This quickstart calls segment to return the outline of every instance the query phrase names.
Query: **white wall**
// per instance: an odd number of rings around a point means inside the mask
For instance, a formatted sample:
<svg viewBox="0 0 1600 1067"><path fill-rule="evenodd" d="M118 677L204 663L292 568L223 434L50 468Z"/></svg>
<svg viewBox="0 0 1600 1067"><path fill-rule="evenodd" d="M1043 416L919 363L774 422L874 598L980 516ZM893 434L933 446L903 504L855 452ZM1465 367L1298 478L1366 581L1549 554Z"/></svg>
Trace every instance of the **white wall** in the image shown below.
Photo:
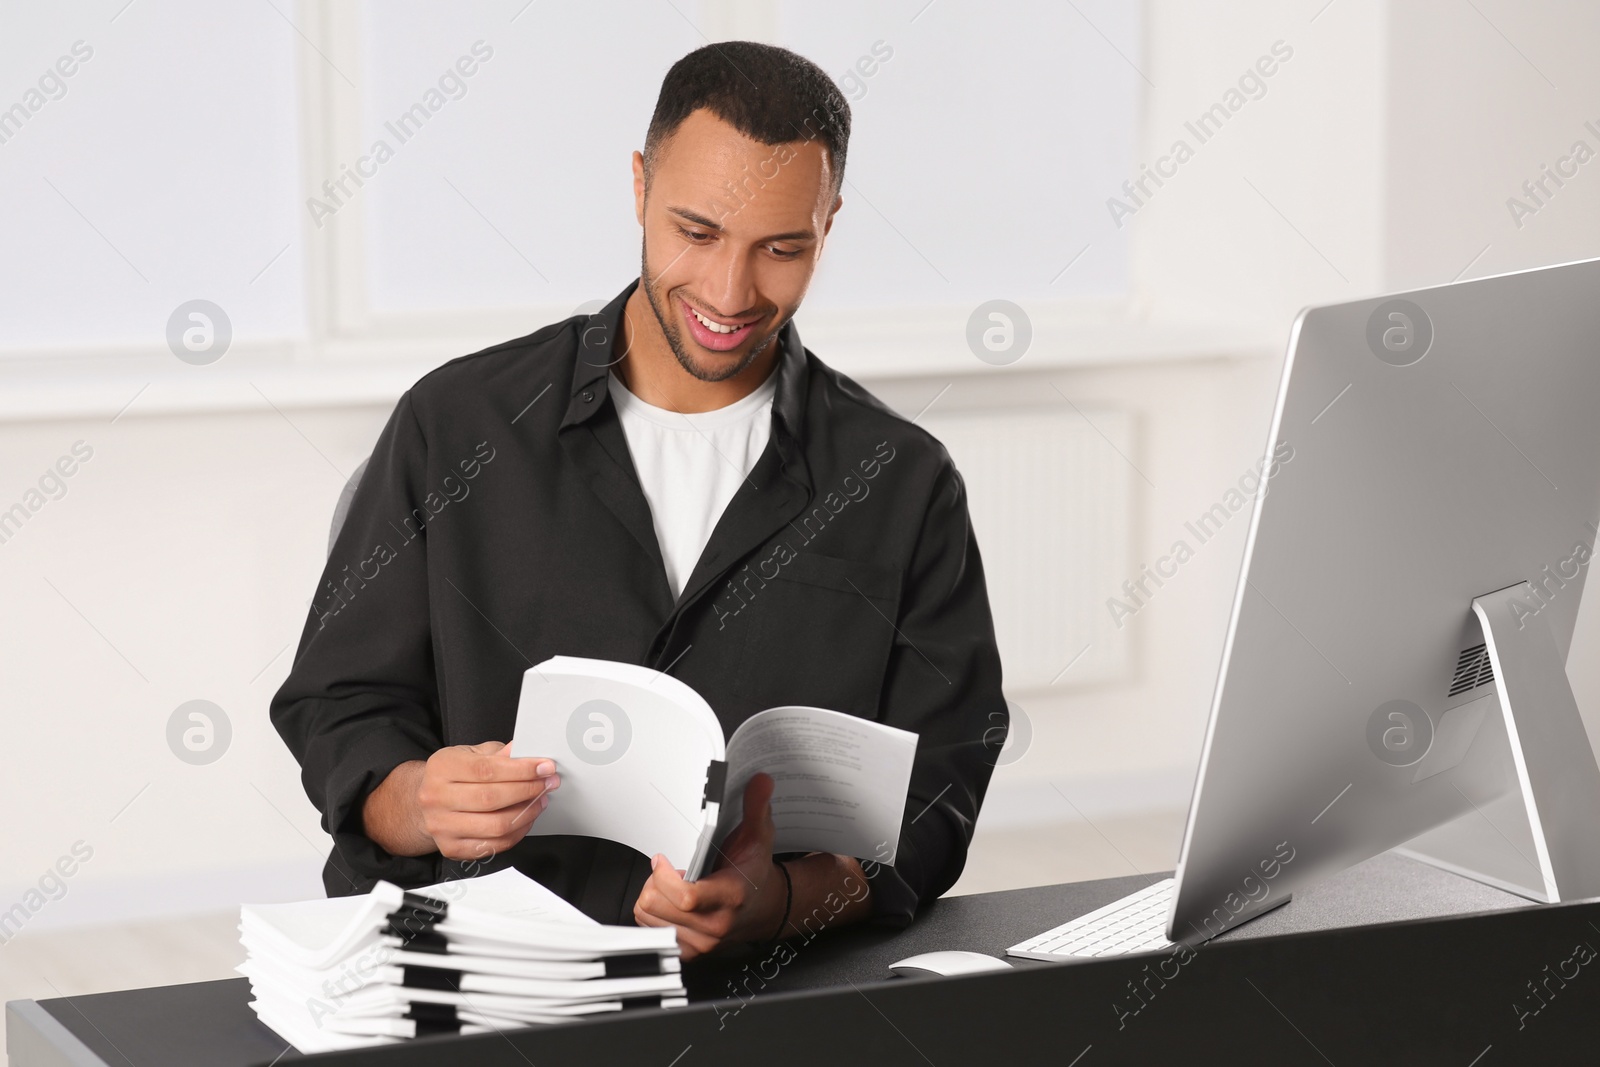
<svg viewBox="0 0 1600 1067"><path fill-rule="evenodd" d="M80 439L94 449L60 499L49 502L0 551L0 643L5 664L3 804L9 813L0 882L7 907L79 839L93 850L60 903L40 912L29 926L117 914L177 912L251 895L319 892L319 857L326 840L298 782L298 769L265 717L266 701L283 678L326 544L327 520L342 481L327 461L349 472L370 447L386 412L370 408L295 412L290 416L316 447L273 411L161 417L23 422L0 426L6 503ZM233 737L222 759L207 766L186 766L167 746L167 721L180 703L208 699L224 709Z"/></svg>
<svg viewBox="0 0 1600 1067"><path fill-rule="evenodd" d="M1300 306L1600 254L1600 163L1592 163L1521 230L1511 225L1504 199L1579 136L1599 93L1584 48L1596 38L1596 14L1586 5L1478 0L1476 6L1375 0L1194 3L1147 0L1138 63L1146 79L1139 160L1153 162L1278 39L1295 49L1266 85L1130 219L1132 284L1140 307L1166 340L1046 338L1010 376L902 377L872 383L891 401L913 411L943 386L996 400L1051 380L1077 402L1133 411L1140 429L1133 459L1146 476L1129 535L1135 562L1151 561L1260 454L1288 324ZM264 716L322 557L326 522L341 481L370 445L399 385L320 392L282 377L263 387L281 414L240 381L215 409L165 414L179 402L136 403L113 422L120 399L93 417L28 417L28 396L66 411L73 392L7 379L0 430L0 506L8 505L79 438L95 447L62 499L49 502L0 553L0 655L6 692L0 803L10 814L0 864L0 908L11 904L79 839L95 852L33 923L42 926L316 893L324 840L290 759ZM1136 654L1128 681L1023 698L1035 735L1023 758L998 770L984 827L1070 816L1051 783L1087 813L1182 805L1192 780L1244 534L1242 523L1208 544L1120 633ZM174 707L196 697L217 702L235 729L228 755L208 767L184 766L168 750L163 732ZM1581 705L1600 707L1593 596L1576 636L1571 670ZM134 395L135 377L103 387L105 397ZM824 331L807 336L825 360L835 350ZM1110 217L1083 241L1114 239ZM870 351L852 352L852 368L870 367Z"/></svg>

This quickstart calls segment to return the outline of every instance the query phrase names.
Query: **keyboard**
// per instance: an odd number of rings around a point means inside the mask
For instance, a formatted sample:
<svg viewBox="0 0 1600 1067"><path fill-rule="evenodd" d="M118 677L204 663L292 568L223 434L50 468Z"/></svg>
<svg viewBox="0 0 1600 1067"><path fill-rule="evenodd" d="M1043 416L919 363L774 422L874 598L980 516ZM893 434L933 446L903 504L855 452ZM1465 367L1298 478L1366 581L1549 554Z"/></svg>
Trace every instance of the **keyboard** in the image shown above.
<svg viewBox="0 0 1600 1067"><path fill-rule="evenodd" d="M1167 949L1175 946L1165 937L1165 927L1174 888L1174 879L1167 878L1087 914L1056 927L1008 949L1007 955L1049 961L1102 957Z"/></svg>

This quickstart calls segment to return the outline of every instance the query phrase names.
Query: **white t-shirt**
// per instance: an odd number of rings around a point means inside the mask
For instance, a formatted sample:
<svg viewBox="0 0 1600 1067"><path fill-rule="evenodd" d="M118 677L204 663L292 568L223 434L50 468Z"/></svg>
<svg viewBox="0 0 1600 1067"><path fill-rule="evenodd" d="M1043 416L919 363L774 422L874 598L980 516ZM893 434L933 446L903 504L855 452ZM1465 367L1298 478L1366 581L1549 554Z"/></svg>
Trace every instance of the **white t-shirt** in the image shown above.
<svg viewBox="0 0 1600 1067"><path fill-rule="evenodd" d="M767 446L771 428L771 408L776 388L776 373L771 374L756 390L730 405L707 412L681 413L648 404L631 393L614 373L608 376L610 396L618 411L633 462L650 508L670 587L679 597L722 513Z"/></svg>

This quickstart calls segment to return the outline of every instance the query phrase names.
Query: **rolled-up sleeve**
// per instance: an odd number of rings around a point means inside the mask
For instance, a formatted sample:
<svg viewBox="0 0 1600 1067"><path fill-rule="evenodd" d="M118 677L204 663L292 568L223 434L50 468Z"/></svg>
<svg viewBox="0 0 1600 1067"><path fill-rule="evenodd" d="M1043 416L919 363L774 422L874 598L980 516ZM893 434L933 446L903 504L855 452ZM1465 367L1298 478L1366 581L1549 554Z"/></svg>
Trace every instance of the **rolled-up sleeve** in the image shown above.
<svg viewBox="0 0 1600 1067"><path fill-rule="evenodd" d="M271 721L301 766L303 784L335 846L323 874L330 896L367 891L379 877L416 885L435 880L436 856L394 857L366 836L361 812L366 798L401 762L426 759L443 745L430 625L425 504L428 454L409 393L400 400L373 451L322 574L289 676L270 703Z"/></svg>
<svg viewBox="0 0 1600 1067"><path fill-rule="evenodd" d="M895 639L885 678L881 722L920 734L894 867L865 862L871 885L871 922L902 927L911 922L918 907L944 894L960 876L1008 716L1001 688L1001 666L978 546L969 518L963 479L944 455L904 581Z"/></svg>

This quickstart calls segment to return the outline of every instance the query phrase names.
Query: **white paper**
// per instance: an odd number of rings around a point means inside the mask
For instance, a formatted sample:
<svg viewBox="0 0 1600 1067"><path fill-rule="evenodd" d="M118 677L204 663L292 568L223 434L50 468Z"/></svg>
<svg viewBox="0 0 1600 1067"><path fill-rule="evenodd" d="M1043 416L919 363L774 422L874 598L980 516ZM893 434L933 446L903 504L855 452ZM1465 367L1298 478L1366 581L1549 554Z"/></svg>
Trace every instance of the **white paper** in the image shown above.
<svg viewBox="0 0 1600 1067"><path fill-rule="evenodd" d="M774 851L827 851L894 865L918 735L838 711L796 706L771 708L748 718L725 744L720 722L704 699L679 680L647 668L601 660L554 657L525 672L512 747L513 758L555 758L563 784L529 830L530 835L579 835L619 841L648 856L660 851L691 880L718 865L720 841L743 819L743 790L752 774L764 771L774 776L773 816L777 829ZM715 759L727 762L726 788L719 803L702 804L708 766Z"/></svg>
<svg viewBox="0 0 1600 1067"><path fill-rule="evenodd" d="M351 975L347 967L314 969L294 967L264 958L252 958L235 968L260 988L273 988L289 997L307 990L334 991L323 995L340 1000L338 1014L357 1013L363 997L385 1000L392 996L404 1002L429 999L436 991L404 986L403 967L386 961ZM464 994L488 993L525 998L530 1001L557 1001L568 1003L609 1000L655 993L669 994L682 990L681 973L608 978L603 976L590 979L546 979L461 972L457 988ZM444 964L437 960L428 966L439 968Z"/></svg>
<svg viewBox="0 0 1600 1067"><path fill-rule="evenodd" d="M525 672L511 749L513 758L550 758L556 761L562 784L530 828L529 835L578 835L618 841L647 856L660 851L679 869L689 868L706 819L701 805L708 766L725 754L722 727L708 704L686 684L661 672L629 664L556 656Z"/></svg>
<svg viewBox="0 0 1600 1067"><path fill-rule="evenodd" d="M264 905L244 905L241 909L241 941L249 951L264 952L303 967L323 967L380 942L385 916L399 905L401 891L388 883L379 883L385 890L367 894ZM548 888L511 867L489 875L443 882L414 891L474 913L492 914L517 923L535 921L599 928L596 922Z"/></svg>
<svg viewBox="0 0 1600 1067"><path fill-rule="evenodd" d="M597 922L549 888L512 867L507 867L492 874L452 880L410 891L446 903L454 910L459 907L513 919L572 923L581 926L599 926Z"/></svg>
<svg viewBox="0 0 1600 1067"><path fill-rule="evenodd" d="M808 707L792 706L769 709L747 719L735 732L727 747L728 777L716 835L719 843L743 820L743 791L753 775L764 771L776 780L771 805L775 827L774 852L823 851L875 861L888 867L894 864L918 735L840 712Z"/></svg>
<svg viewBox="0 0 1600 1067"><path fill-rule="evenodd" d="M387 929L387 915L402 905L405 890L383 881L366 895L241 907L240 932L248 958L235 970L251 979L252 1009L263 1022L304 1052L351 1048L414 1036L415 1024L401 1017L413 1002L453 1004L505 1019L538 1022L619 1006L622 998L655 993L677 1004L684 996L673 928L607 926L595 922L547 888L511 867L489 875L443 882L414 891L447 904L446 916L431 928L447 939L448 953L418 953ZM604 956L654 953L661 961L661 973L623 978L605 978ZM460 992L404 988L405 965L459 971ZM483 1025L481 1020L461 1030L470 1033Z"/></svg>
<svg viewBox="0 0 1600 1067"><path fill-rule="evenodd" d="M418 966L462 970L482 974L494 974L518 977L571 980L602 978L607 974L605 960L592 958L557 961L487 954L460 952L456 943L450 943L444 953L412 951L399 946L396 938L396 949L388 958L388 962L397 966ZM674 956L667 956L660 959L661 972L671 974L681 971L681 960Z"/></svg>

